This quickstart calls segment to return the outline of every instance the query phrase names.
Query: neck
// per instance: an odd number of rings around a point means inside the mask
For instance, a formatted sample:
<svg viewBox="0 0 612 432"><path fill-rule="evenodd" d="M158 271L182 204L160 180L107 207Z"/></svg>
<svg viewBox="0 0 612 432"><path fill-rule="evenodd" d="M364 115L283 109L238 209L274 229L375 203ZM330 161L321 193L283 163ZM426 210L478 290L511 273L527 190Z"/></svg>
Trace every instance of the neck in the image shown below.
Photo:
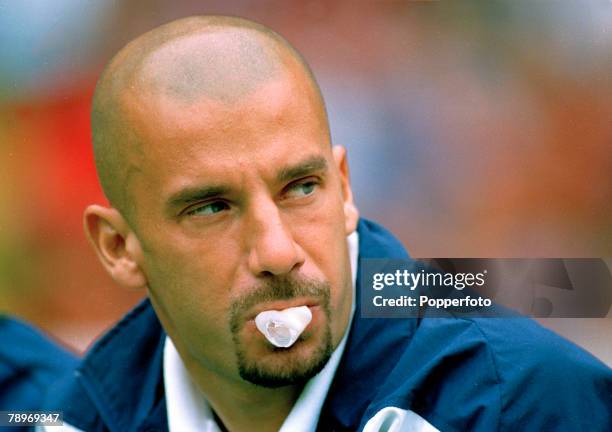
<svg viewBox="0 0 612 432"><path fill-rule="evenodd" d="M190 362L185 365L195 383L206 397L208 402L227 430L232 432L253 431L259 432L278 431L291 410L304 386L286 386L278 388L266 388L249 383L243 380L236 380L232 381Z"/></svg>

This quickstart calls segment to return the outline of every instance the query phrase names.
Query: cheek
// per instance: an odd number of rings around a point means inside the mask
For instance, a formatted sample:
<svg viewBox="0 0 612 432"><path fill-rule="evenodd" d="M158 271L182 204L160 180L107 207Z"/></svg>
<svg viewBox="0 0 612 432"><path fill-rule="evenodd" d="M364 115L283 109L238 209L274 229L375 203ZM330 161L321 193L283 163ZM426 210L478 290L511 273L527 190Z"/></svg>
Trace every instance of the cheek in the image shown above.
<svg viewBox="0 0 612 432"><path fill-rule="evenodd" d="M231 274L226 271L228 259L217 259L204 251L201 245L173 242L173 247L158 248L161 252L154 254L147 254L146 259L148 264L146 270L151 295L155 297L173 327L184 332L186 328L191 336L183 335L187 337L216 337L227 334L227 312L229 301L229 291L227 287L231 285Z"/></svg>
<svg viewBox="0 0 612 432"><path fill-rule="evenodd" d="M290 212L292 218L291 225L306 231L320 241L329 241L336 237L344 237L345 228L344 205L340 188L333 184L329 184L326 189L322 190L317 200L311 205L305 207L295 212Z"/></svg>
<svg viewBox="0 0 612 432"><path fill-rule="evenodd" d="M346 237L344 215L340 200L334 200L312 212L304 219L292 221L294 227L299 227L299 232L295 231L296 237L317 270L309 269L320 273L332 286L333 308L337 307L343 300L345 288L351 282L350 267ZM328 201L332 201L333 197L329 197Z"/></svg>

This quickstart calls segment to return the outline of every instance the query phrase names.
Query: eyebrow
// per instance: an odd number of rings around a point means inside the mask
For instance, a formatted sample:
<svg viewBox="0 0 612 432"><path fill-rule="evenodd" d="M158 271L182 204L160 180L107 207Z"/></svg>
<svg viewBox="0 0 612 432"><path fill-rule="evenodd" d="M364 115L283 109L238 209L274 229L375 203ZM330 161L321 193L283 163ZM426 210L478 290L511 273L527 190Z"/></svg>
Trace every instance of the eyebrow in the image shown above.
<svg viewBox="0 0 612 432"><path fill-rule="evenodd" d="M326 159L321 156L314 156L306 160L295 165L283 168L277 175L277 182L285 182L320 171L326 171L328 167Z"/></svg>

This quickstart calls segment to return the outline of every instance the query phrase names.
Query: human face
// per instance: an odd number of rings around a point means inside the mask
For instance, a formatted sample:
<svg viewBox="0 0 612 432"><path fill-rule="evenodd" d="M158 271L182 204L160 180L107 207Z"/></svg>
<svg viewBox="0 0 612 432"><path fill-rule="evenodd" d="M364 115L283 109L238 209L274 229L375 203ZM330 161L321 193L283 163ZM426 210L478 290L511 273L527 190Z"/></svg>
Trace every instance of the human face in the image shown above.
<svg viewBox="0 0 612 432"><path fill-rule="evenodd" d="M139 263L146 278L152 302L157 314L187 365L197 370L211 372L229 379L246 379L262 385L277 386L303 381L321 368L346 330L352 298L351 281L346 236L355 229L357 218L352 202L343 148L331 148L325 118L314 94L305 81L291 77L266 84L243 101L229 106L208 99L188 105L158 96L129 98L131 119L143 146L128 187L135 211L133 225L141 251ZM273 348L255 328L254 318L258 312L271 309L279 310L301 305L310 307L313 319L297 342L290 349Z"/></svg>

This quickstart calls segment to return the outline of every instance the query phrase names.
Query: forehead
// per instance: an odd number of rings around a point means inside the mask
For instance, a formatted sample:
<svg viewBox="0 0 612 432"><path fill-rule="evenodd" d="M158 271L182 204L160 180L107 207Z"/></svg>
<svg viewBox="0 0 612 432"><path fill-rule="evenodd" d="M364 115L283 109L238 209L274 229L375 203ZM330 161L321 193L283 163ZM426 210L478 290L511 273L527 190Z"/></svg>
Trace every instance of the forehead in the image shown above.
<svg viewBox="0 0 612 432"><path fill-rule="evenodd" d="M181 187L187 187L198 182L224 182L236 181L246 175L274 175L274 171L317 155L330 159L331 155L328 129L322 110L312 92L304 83L290 79L270 81L239 103L228 104L222 101L203 98L193 103L163 96L130 98L132 123L139 138L141 150L134 162L136 175L132 176L128 187L133 189L135 196L154 192L155 196L161 198Z"/></svg>
<svg viewBox="0 0 612 432"><path fill-rule="evenodd" d="M276 47L252 29L213 29L174 39L164 44L145 57L135 78L139 86L184 102L194 102L203 95L210 99L228 102L235 102L258 88L261 84L272 80L280 74L283 63L289 60L286 55L282 57Z"/></svg>

